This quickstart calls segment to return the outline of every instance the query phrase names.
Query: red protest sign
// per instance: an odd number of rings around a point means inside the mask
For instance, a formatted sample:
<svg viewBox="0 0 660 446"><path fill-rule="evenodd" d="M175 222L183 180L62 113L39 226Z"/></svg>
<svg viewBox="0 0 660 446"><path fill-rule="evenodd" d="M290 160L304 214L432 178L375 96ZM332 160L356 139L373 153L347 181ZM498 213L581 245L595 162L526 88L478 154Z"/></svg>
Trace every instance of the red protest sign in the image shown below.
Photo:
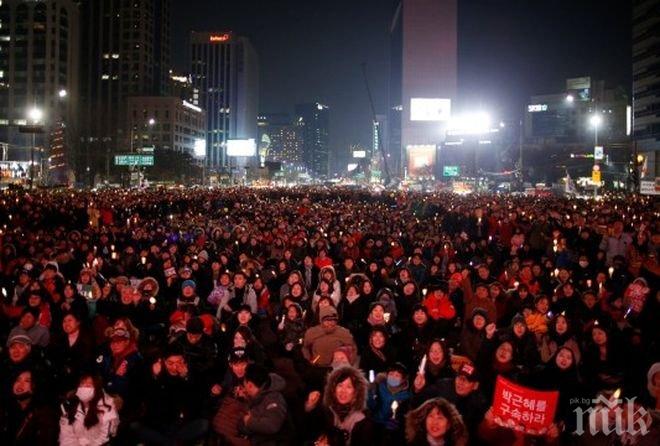
<svg viewBox="0 0 660 446"><path fill-rule="evenodd" d="M544 432L553 422L559 395L559 391L539 391L516 384L498 375L496 383L493 404L493 414L495 422L501 426L532 434L538 434Z"/></svg>

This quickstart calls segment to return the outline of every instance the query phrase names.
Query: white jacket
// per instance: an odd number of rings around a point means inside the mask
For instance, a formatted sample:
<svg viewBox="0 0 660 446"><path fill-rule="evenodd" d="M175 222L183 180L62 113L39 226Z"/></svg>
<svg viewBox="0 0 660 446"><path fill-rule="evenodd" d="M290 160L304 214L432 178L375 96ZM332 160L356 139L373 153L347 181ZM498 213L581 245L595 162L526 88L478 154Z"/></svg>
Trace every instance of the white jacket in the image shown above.
<svg viewBox="0 0 660 446"><path fill-rule="evenodd" d="M69 424L69 420L63 405L60 423L59 445L64 446L100 446L106 444L116 433L119 422L119 418L115 406L114 400L106 394L98 401L99 413L99 422L89 430L84 425L84 420L86 413L80 403L78 406L73 424Z"/></svg>

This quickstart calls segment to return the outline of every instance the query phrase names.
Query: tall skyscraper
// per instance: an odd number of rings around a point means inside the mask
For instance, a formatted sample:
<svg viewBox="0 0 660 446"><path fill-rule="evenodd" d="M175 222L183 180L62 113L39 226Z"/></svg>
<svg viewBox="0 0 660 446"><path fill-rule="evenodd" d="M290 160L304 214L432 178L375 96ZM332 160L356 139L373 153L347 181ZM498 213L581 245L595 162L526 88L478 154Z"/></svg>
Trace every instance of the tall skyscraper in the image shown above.
<svg viewBox="0 0 660 446"><path fill-rule="evenodd" d="M236 35L231 32L191 32L191 72L193 85L199 92L199 99L193 102L205 110L207 118L207 165L212 168L223 168L229 166L229 159L226 154L226 147L228 139L257 139L258 82L258 61L256 52L247 38Z"/></svg>
<svg viewBox="0 0 660 446"><path fill-rule="evenodd" d="M290 115L286 113L273 113L271 114L261 114L258 118L258 143L259 155L263 157L263 161L286 162L298 165L302 165L302 144L296 128L292 123Z"/></svg>
<svg viewBox="0 0 660 446"><path fill-rule="evenodd" d="M328 176L329 152L329 107L316 102L312 103L298 104L295 107L295 124L298 130L302 143L303 161L305 165L316 177Z"/></svg>
<svg viewBox="0 0 660 446"><path fill-rule="evenodd" d="M54 130L58 133L56 145L59 161L64 166L77 139L75 133L75 113L78 101L79 47L79 14L77 4L71 0L46 0L38 2L23 0L0 0L0 143L8 147L7 153L8 159L25 160L30 158L28 147L32 145L31 136L18 133L19 126L26 124L28 108L37 107L43 112L44 132L36 136L36 145L42 150L37 153L47 157L51 140L49 133ZM64 132L63 121L67 124Z"/></svg>
<svg viewBox="0 0 660 446"><path fill-rule="evenodd" d="M436 147L445 139L445 123L449 120L452 103L456 97L457 83L457 0L402 0L395 12L391 28L390 126L393 137L389 138L392 145L401 144L401 161L398 172L406 171L411 176L425 176L434 172L435 166L425 161L431 159L433 164L436 157ZM400 143L398 130L392 129L400 121Z"/></svg>
<svg viewBox="0 0 660 446"><path fill-rule="evenodd" d="M130 144L130 130L126 122L127 110L127 97L132 96L158 96L166 94L169 80L170 56L170 0L81 0L83 22L82 49L82 63L81 122L83 141L82 163L98 171L112 151L127 151Z"/></svg>
<svg viewBox="0 0 660 446"><path fill-rule="evenodd" d="M660 149L660 68L657 43L660 38L660 0L635 0L633 4L633 115L633 134L639 153L645 157L645 167L642 172L644 176L651 177L660 176L660 160L658 156Z"/></svg>

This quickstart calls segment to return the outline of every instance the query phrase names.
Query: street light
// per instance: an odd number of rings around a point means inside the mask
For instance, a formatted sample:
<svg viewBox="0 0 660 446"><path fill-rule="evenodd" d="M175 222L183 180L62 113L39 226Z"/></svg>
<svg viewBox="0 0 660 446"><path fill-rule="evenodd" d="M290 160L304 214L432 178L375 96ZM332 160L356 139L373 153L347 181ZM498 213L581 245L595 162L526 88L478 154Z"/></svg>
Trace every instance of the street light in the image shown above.
<svg viewBox="0 0 660 446"><path fill-rule="evenodd" d="M566 103L571 104L573 103L575 99L573 95L569 94L567 96L566 94L565 101Z"/></svg>
<svg viewBox="0 0 660 446"><path fill-rule="evenodd" d="M594 130L594 145L597 146L598 144L598 130L601 125L603 120L601 115L597 113L594 113L590 118L589 122L593 126Z"/></svg>
<svg viewBox="0 0 660 446"><path fill-rule="evenodd" d="M28 111L27 116L30 121L32 121L32 123L36 125L37 124L42 120L43 116L43 111L37 107L33 107Z"/></svg>
<svg viewBox="0 0 660 446"><path fill-rule="evenodd" d="M58 93L59 98L63 98L62 99L66 97L68 93L66 89L60 89Z"/></svg>

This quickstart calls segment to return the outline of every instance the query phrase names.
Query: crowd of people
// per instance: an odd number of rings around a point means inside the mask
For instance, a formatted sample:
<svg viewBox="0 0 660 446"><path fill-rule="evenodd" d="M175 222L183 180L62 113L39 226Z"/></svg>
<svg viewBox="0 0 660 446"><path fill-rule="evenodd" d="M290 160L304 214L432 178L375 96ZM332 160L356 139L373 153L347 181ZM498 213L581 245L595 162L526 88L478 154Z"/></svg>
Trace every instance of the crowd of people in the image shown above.
<svg viewBox="0 0 660 446"><path fill-rule="evenodd" d="M647 196L610 196L598 201L548 197L346 190L309 187L286 189L179 189L79 191L4 191L0 196L0 340L0 445L206 444L215 445L554 445L660 445L660 296L658 289L660 230L658 202ZM560 392L553 424L537 433L501 424L492 409L495 382L500 376L528 388ZM593 419L581 420L575 411L600 395L634 400L636 411L618 431ZM575 433L583 422L595 429Z"/></svg>

